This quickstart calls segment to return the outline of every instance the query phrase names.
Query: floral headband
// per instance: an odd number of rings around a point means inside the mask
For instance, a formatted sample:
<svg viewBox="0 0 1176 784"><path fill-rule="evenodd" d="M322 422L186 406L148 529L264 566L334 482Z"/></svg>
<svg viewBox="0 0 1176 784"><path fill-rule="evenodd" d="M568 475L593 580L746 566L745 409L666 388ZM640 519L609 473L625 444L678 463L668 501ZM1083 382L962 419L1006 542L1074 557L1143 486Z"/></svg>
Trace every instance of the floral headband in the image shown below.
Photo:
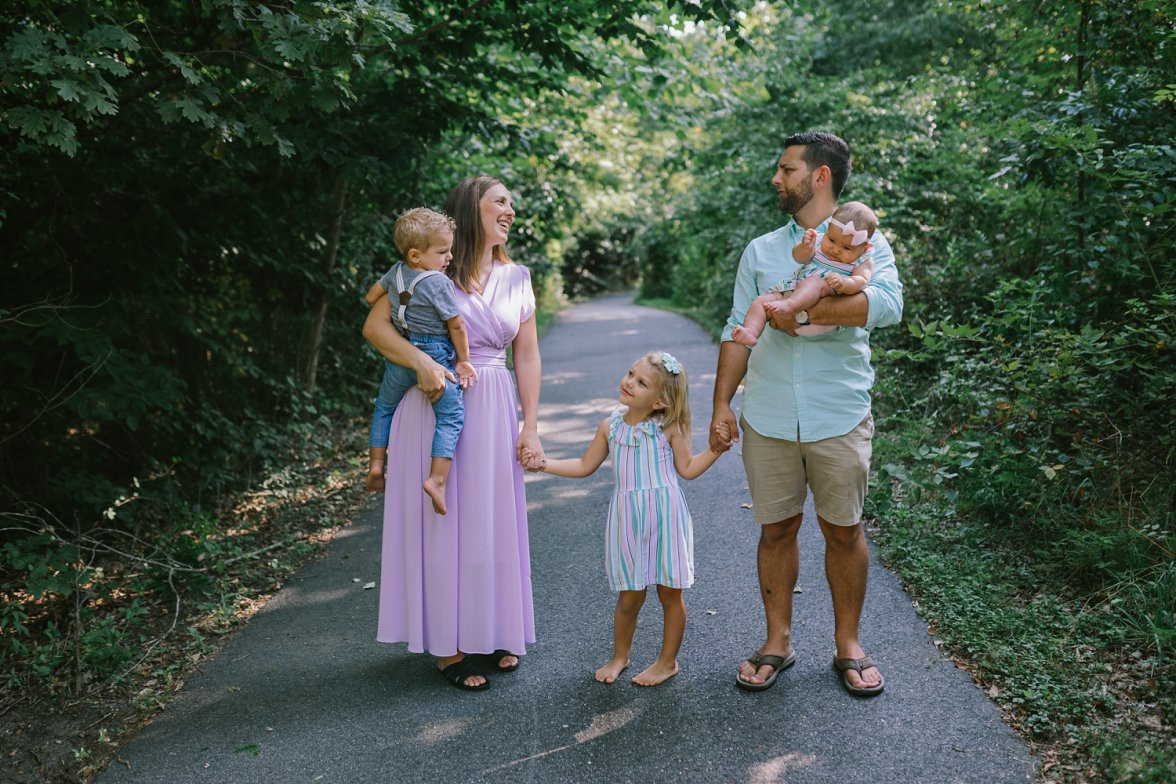
<svg viewBox="0 0 1176 784"><path fill-rule="evenodd" d="M866 230L862 229L856 229L853 219L844 223L834 218L830 218L828 223L840 229L843 233L851 238L851 243L855 246L866 242L869 236Z"/></svg>
<svg viewBox="0 0 1176 784"><path fill-rule="evenodd" d="M677 375L681 373L682 369L681 365L675 357L666 352L660 352L660 361L666 371L672 375Z"/></svg>

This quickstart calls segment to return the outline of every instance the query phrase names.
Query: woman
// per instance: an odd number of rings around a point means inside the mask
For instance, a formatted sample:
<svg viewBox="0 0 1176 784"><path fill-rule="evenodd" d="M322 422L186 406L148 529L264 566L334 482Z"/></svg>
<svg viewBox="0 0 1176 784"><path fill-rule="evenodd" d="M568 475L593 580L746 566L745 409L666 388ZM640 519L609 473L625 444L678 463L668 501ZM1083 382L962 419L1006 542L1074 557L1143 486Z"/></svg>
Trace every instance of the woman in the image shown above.
<svg viewBox="0 0 1176 784"><path fill-rule="evenodd" d="M392 325L389 298L382 298L371 308L363 334L387 359L416 371L420 390L409 390L398 408L392 424L387 466L378 635L380 642L407 642L410 652L432 652L445 679L459 688L478 691L490 686L472 655L499 671L515 670L534 634L525 497L520 456L528 449L543 457L536 427L541 371L529 270L510 261L504 247L515 215L509 191L498 179L482 176L465 180L450 192L444 209L457 223L449 274L456 286L458 305L469 332L470 356L480 378L464 391L465 425L457 445L446 495L448 515L438 516L420 489L428 471L434 414L427 400L440 394L447 371L401 336ZM506 346L512 346L517 389L505 362ZM517 412L519 403L524 417L520 432Z"/></svg>

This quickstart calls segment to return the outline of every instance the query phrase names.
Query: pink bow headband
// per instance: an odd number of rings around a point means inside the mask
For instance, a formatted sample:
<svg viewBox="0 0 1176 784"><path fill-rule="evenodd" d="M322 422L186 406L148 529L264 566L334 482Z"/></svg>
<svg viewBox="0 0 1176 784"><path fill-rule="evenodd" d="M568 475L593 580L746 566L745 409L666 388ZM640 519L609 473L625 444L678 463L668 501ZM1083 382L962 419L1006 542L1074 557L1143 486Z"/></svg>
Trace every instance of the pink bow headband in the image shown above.
<svg viewBox="0 0 1176 784"><path fill-rule="evenodd" d="M829 223L838 228L846 235L851 236L851 241L854 246L861 244L867 241L869 236L866 230L862 229L856 229L852 219L844 223L833 218L829 218Z"/></svg>

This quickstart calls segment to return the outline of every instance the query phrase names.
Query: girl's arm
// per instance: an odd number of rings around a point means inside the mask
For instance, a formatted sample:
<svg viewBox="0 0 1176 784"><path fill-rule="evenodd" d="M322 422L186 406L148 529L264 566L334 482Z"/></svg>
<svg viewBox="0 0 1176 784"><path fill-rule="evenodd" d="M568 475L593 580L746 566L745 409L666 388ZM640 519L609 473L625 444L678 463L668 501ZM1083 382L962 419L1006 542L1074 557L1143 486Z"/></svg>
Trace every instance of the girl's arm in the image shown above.
<svg viewBox="0 0 1176 784"><path fill-rule="evenodd" d="M536 320L533 316L522 323L512 345L513 360L523 421L521 430L516 445L516 459L526 467L523 454L526 449L533 453L535 461L542 462L544 454L538 434L538 425L537 420L541 381L541 359L538 346Z"/></svg>
<svg viewBox="0 0 1176 784"><path fill-rule="evenodd" d="M693 455L690 436L682 432L680 428L675 425L665 431L671 447L675 468L681 477L688 480L695 479L707 470L718 458L720 453L709 447L701 453Z"/></svg>
<svg viewBox="0 0 1176 784"><path fill-rule="evenodd" d="M547 460L540 465L539 471L563 477L578 478L589 476L597 470L606 458L609 452L608 443L608 421L606 417L600 424L592 441L582 457L577 459Z"/></svg>
<svg viewBox="0 0 1176 784"><path fill-rule="evenodd" d="M452 373L415 346L397 332L391 321L391 307L388 297L381 297L372 307L363 326L363 335L383 356L393 363L416 372L420 389L434 402L443 394L445 387L445 378L456 381Z"/></svg>

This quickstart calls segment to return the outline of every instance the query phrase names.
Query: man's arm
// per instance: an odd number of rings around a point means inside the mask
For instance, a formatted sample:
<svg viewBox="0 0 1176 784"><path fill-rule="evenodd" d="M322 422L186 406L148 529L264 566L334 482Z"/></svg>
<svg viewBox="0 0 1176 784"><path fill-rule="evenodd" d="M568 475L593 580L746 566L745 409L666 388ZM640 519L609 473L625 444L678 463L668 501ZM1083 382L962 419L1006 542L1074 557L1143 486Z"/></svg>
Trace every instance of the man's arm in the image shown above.
<svg viewBox="0 0 1176 784"><path fill-rule="evenodd" d="M738 437L738 426L730 403L746 372L750 352L749 348L732 340L731 331L737 326L741 326L748 309L760 293L752 269L752 251L750 245L741 257L733 293L733 306L722 335L713 396L712 420L708 434L709 445L717 451L726 451Z"/></svg>

